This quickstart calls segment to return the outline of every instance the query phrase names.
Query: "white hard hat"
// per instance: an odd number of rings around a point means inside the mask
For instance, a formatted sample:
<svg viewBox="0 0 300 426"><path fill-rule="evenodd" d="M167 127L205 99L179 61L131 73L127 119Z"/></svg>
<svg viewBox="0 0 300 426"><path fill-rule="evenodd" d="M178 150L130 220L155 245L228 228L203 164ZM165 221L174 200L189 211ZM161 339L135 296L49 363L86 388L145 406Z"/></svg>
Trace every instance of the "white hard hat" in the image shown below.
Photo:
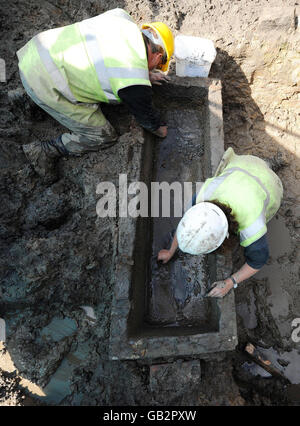
<svg viewBox="0 0 300 426"><path fill-rule="evenodd" d="M228 221L223 211L217 206L212 203L206 202L200 202L186 211L186 212L179 223L176 233L179 247L182 251L193 255L206 254L216 250L223 242L228 233Z"/></svg>

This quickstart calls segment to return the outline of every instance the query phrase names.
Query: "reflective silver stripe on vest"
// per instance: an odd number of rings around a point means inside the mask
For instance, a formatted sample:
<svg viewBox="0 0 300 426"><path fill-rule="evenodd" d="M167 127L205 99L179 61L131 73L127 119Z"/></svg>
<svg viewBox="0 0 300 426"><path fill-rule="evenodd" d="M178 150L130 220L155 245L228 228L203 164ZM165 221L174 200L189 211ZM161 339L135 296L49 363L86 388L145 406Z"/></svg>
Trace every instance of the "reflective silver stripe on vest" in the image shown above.
<svg viewBox="0 0 300 426"><path fill-rule="evenodd" d="M83 36L85 37L86 43L86 47L89 55L93 62L96 70L99 82L103 91L104 91L105 95L110 102L118 102L118 101L114 94L109 81L109 76L106 67L104 63L104 59L100 51L100 47L93 33L93 29L89 27L88 20L78 23Z"/></svg>
<svg viewBox="0 0 300 426"><path fill-rule="evenodd" d="M219 176L213 179L213 181L205 188L203 196L204 201L210 199L212 195L215 191L224 181L228 176L232 174L232 172L228 172L221 176Z"/></svg>
<svg viewBox="0 0 300 426"><path fill-rule="evenodd" d="M43 43L43 37L48 37L42 33L35 36L33 40L36 45L39 55L47 71L50 75L56 87L63 96L73 103L79 103L76 99L70 89L67 82L54 62L48 50Z"/></svg>
<svg viewBox="0 0 300 426"><path fill-rule="evenodd" d="M140 68L135 68L115 67L111 67L107 68L110 78L125 78L140 79L144 79L149 80L149 74L148 70Z"/></svg>
<svg viewBox="0 0 300 426"><path fill-rule="evenodd" d="M249 226L240 232L240 241L242 242L252 237L256 234L266 225L265 214L266 209L267 205L266 203L267 197L264 203L264 205L263 210L257 219Z"/></svg>
<svg viewBox="0 0 300 426"><path fill-rule="evenodd" d="M130 79L144 79L149 80L149 74L147 69L139 68L111 67L106 67L104 61L99 44L93 33L94 29L93 30L94 23L89 20L86 20L79 23L80 30L85 38L87 51L94 64L99 82L107 98L111 102L119 102L113 91L110 82L109 78ZM100 25L101 18L98 21L98 25Z"/></svg>
<svg viewBox="0 0 300 426"><path fill-rule="evenodd" d="M250 238L261 230L266 224L265 216L267 207L270 201L270 193L260 179L247 171L238 167L234 167L227 170L225 174L217 177L204 189L203 199L207 201L211 198L213 194L216 190L225 180L229 176L236 171L242 172L246 174L252 178L259 184L266 194L266 198L264 202L263 210L255 221L250 225L246 228L240 232L240 241L242 242Z"/></svg>

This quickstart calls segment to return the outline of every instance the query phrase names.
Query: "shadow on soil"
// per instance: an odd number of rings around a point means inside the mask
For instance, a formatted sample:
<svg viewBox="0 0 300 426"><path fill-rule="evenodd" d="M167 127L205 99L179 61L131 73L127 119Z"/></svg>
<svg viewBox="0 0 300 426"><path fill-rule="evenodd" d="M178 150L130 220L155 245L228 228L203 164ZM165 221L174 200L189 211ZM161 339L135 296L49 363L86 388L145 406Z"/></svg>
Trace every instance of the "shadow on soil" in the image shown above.
<svg viewBox="0 0 300 426"><path fill-rule="evenodd" d="M288 345L283 323L300 315L293 307L289 299L297 296L297 284L292 263L296 261L296 249L290 241L295 232L292 219L286 211L293 211L296 201L289 191L289 167L299 168L299 160L267 134L262 113L251 97L251 89L239 65L224 51L220 51L210 75L222 79L223 89L223 116L226 147L232 146L238 154L254 154L270 161L274 169L282 179L285 192L282 206L274 220L274 233L278 222L280 228L280 245L284 234L285 246L271 256L268 266L275 266L269 273L248 281L236 294L238 317L239 346L235 352L226 354L218 361L201 361L201 378L189 387L182 387L173 375L174 388L170 391L160 384L158 393L151 390L150 366L155 362L112 362L107 359L113 267L110 260L114 251L117 219L99 219L96 214L96 186L101 181L117 182L118 176L132 166L122 159L122 143L102 152L87 154L80 158L59 161L60 179L51 186L43 185L27 162L20 146L35 139L45 140L56 136L63 131L62 127L29 102L28 98L22 94L21 83L16 71L16 58L7 57L8 71L8 83L1 85L0 111L1 125L1 200L0 257L1 291L0 316L6 320L7 332L6 347L20 375L45 389L50 396L48 403L71 405L169 405L173 404L202 405L268 405L293 404L287 397L285 385L280 379L249 376L241 367L245 361L243 350L248 341L266 348L274 347L278 350L292 351L295 346L291 341ZM102 109L120 133L128 132L131 117L123 106L107 107ZM15 51L27 41L22 34L15 42L16 29L9 36L6 48ZM287 270L292 271L288 282L281 282L273 289L274 272L279 268L282 274ZM72 22L63 15L55 14L50 17L54 27ZM235 268L243 263L243 252L238 248L235 253ZM27 13L23 10L13 18L15 22L23 21ZM96 321L91 316L84 307L92 308ZM282 313L282 304L291 308ZM83 19L79 9L76 20ZM90 16L102 12L93 10ZM30 26L30 34L35 33Z"/></svg>

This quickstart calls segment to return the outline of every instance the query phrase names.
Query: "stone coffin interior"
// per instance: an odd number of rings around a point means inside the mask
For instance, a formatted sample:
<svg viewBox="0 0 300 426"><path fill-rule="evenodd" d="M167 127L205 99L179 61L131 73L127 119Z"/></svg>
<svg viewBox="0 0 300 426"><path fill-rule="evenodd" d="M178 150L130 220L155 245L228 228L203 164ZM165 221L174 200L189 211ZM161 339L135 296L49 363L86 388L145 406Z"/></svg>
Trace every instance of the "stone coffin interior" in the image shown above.
<svg viewBox="0 0 300 426"><path fill-rule="evenodd" d="M162 194L160 198L159 217L138 218L137 223L130 295L131 308L128 318L127 330L129 338L172 336L184 336L219 331L220 310L216 300L203 297L216 277L215 258L214 254L206 256L192 256L178 251L170 262L166 264L157 261L157 254L161 248L169 248L180 217L174 217L174 202L178 201L171 191L170 204L171 217L162 217ZM207 152L209 146L208 87L184 86L170 84L159 88L154 98L155 103L168 124L168 136L162 140L149 135L145 141L141 169L142 179L150 190L151 182L181 183L193 181L193 194L196 190L195 182L202 182L210 173L210 157ZM182 206L185 201L182 194Z"/></svg>

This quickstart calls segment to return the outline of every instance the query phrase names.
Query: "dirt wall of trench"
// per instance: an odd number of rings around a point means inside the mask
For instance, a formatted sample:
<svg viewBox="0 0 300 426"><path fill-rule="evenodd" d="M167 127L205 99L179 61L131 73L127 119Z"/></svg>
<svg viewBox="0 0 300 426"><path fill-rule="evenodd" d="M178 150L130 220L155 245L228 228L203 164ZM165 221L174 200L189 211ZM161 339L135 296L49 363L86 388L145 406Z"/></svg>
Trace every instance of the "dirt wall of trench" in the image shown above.
<svg viewBox="0 0 300 426"><path fill-rule="evenodd" d="M1 363L0 400L2 405L25 405L21 394L28 395L28 389L19 379L27 379L41 388L58 389L59 397L49 402L64 405L166 405L170 404L205 405L265 405L296 404L288 395L285 385L278 379L249 375L242 367L245 361L242 354L245 343L249 341L263 348L293 384L300 384L299 359L299 344L291 339L292 320L300 317L299 262L299 137L299 98L300 76L298 4L293 1L242 0L238 1L164 1L152 0L96 1L63 0L22 2L15 0L0 6L0 18L2 37L0 56L6 63L6 82L0 83L0 123L1 133L0 156L1 193L0 260L1 287L0 294L0 315L7 323L7 341L0 358L10 356L14 373L5 373L5 362ZM184 360L177 360L170 374L171 388L158 379L150 362L112 362L107 357L112 280L111 254L115 246L117 219L98 219L96 212L96 186L101 181L118 182L118 175L135 166L131 161L134 145L130 129L131 118L123 106L103 109L121 136L119 144L108 150L58 162L60 179L51 186L43 185L25 159L20 146L35 139L50 139L64 130L60 126L23 96L15 52L37 33L45 29L66 25L96 15L114 7L124 7L138 23L159 20L166 22L176 34L193 35L213 39L218 53L209 75L222 79L223 110L225 145L233 147L240 154L254 154L271 161L283 182L284 196L282 205L271 226L270 241L271 255L266 268L236 291L238 320L239 346L236 352L228 354L218 361L201 361L201 376L184 378L178 374ZM243 253L238 249L235 254L236 267L243 262ZM69 373L67 382L60 382L61 371ZM29 404L40 404L33 391ZM170 68L174 73L174 60Z"/></svg>

